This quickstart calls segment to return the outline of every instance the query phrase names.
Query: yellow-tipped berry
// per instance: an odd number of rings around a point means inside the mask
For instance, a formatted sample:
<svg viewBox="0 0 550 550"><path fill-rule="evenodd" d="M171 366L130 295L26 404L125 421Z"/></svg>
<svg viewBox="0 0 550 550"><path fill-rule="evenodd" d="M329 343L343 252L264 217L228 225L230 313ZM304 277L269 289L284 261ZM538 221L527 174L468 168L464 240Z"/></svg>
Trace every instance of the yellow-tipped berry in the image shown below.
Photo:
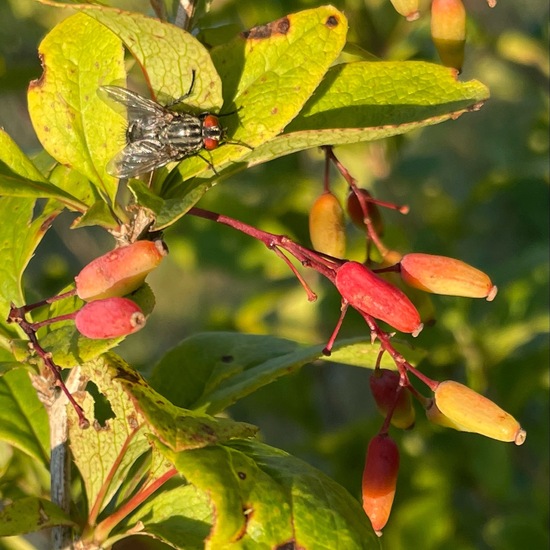
<svg viewBox="0 0 550 550"><path fill-rule="evenodd" d="M400 273L403 280L409 286L428 292L438 294L477 298L486 298L489 302L496 296L497 288L486 274L470 265L454 258L420 253L410 253L402 257L400 264Z"/></svg>
<svg viewBox="0 0 550 550"><path fill-rule="evenodd" d="M310 210L309 217L309 226L310 238L314 249L328 255L339 258L343 258L345 254L346 244L346 239L344 217L344 213L339 201L331 192L325 192L317 198Z"/></svg>
<svg viewBox="0 0 550 550"><path fill-rule="evenodd" d="M374 530L378 536L383 535L381 531L388 521L395 495L400 459L397 444L387 435L378 435L371 440L368 447L362 481L362 498L363 508L370 520Z"/></svg>
<svg viewBox="0 0 550 550"><path fill-rule="evenodd" d="M410 429L414 426L415 420L415 411L410 392L405 388L399 386L400 378L399 373L383 368L378 368L373 371L369 380L371 392L375 400L376 406L379 412L385 417L390 409L395 405L391 419L391 424L400 429Z"/></svg>
<svg viewBox="0 0 550 550"><path fill-rule="evenodd" d="M516 419L502 409L492 401L464 385L451 380L439 383L434 393L435 404L441 413L446 417L462 431L477 433L496 440L511 442L521 445L525 441L526 433Z"/></svg>
<svg viewBox="0 0 550 550"><path fill-rule="evenodd" d="M142 285L147 275L158 266L167 252L164 243L159 240L154 241L138 241L130 245L115 249L95 259L82 269L75 279L77 295L82 299L89 302L100 299L118 296L123 296L132 292Z"/></svg>
<svg viewBox="0 0 550 550"><path fill-rule="evenodd" d="M128 298L114 297L109 298L93 301L86 304L76 313L75 320L75 324L78 331L83 335L91 339L106 339L115 338L131 334L141 329L145 324L145 317L139 306Z"/></svg>
<svg viewBox="0 0 550 550"><path fill-rule="evenodd" d="M386 322L399 331L412 334L416 336L423 328L418 311L403 292L377 275L365 266L357 262L348 261L339 268L335 279L335 284L341 295L352 307L375 318Z"/></svg>
<svg viewBox="0 0 550 550"><path fill-rule="evenodd" d="M413 21L419 18L419 0L390 0L394 8L399 14L403 16L409 21Z"/></svg>
<svg viewBox="0 0 550 550"><path fill-rule="evenodd" d="M460 71L462 67L464 59L464 49L466 30L466 10L461 0L433 0L431 10L431 35L441 60L444 65L455 68Z"/></svg>

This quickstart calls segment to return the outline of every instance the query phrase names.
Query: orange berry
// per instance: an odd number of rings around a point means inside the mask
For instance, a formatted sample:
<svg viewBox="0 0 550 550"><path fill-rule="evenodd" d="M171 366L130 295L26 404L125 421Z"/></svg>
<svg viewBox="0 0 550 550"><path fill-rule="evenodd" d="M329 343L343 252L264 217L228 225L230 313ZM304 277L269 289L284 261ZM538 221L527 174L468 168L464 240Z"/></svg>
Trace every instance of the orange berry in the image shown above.
<svg viewBox="0 0 550 550"><path fill-rule="evenodd" d="M352 307L377 319L384 321L401 332L410 333L416 336L423 328L418 311L403 292L380 277L362 264L349 260L338 269L335 280L335 284L341 295Z"/></svg>
<svg viewBox="0 0 550 550"><path fill-rule="evenodd" d="M442 62L446 66L453 67L460 71L462 67L464 58L464 49L466 30L466 10L461 0L433 0L431 10L431 31L432 39Z"/></svg>
<svg viewBox="0 0 550 550"><path fill-rule="evenodd" d="M346 240L344 217L343 210L338 199L331 192L325 192L317 198L310 210L309 217L309 226L310 238L314 249L323 253L334 257L341 258L345 256Z"/></svg>
<svg viewBox="0 0 550 550"><path fill-rule="evenodd" d="M371 392L375 400L378 411L385 417L394 404L395 400L397 399L391 420L392 425L401 429L409 429L413 427L415 422L415 411L410 392L399 385L400 379L399 373L383 368L378 368L373 371L369 380Z"/></svg>
<svg viewBox="0 0 550 550"><path fill-rule="evenodd" d="M78 331L83 335L91 339L104 339L115 338L131 334L141 329L145 324L145 317L139 306L134 302L126 298L116 297L111 297L86 303L76 314L75 319L75 324Z"/></svg>
<svg viewBox="0 0 550 550"><path fill-rule="evenodd" d="M477 298L486 298L489 302L496 296L497 288L486 274L470 265L454 258L420 253L413 253L404 255L400 263L400 273L403 280L407 285L427 292L439 294Z"/></svg>
<svg viewBox="0 0 550 550"><path fill-rule="evenodd" d="M397 445L387 434L375 436L369 443L362 480L362 498L363 508L370 520L374 530L378 536L383 535L381 531L388 521L395 494L399 465L399 451Z"/></svg>
<svg viewBox="0 0 550 550"><path fill-rule="evenodd" d="M464 385L450 379L439 384L434 392L435 404L441 413L453 423L457 425L459 430L476 433L498 440L508 442L513 441L519 446L525 441L526 433L516 419L502 409L492 401Z"/></svg>
<svg viewBox="0 0 550 550"><path fill-rule="evenodd" d="M95 300L117 296L123 296L132 292L142 285L148 273L157 267L167 252L164 243L160 240L154 241L138 241L132 244L115 249L95 259L82 269L75 279L77 295L82 299L89 302Z"/></svg>

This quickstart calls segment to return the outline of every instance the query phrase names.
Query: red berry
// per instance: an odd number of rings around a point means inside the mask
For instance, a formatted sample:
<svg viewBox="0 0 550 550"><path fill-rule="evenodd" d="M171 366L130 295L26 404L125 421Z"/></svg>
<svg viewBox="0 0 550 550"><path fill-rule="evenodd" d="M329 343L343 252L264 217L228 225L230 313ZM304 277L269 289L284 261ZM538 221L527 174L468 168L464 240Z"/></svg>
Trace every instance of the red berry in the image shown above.
<svg viewBox="0 0 550 550"><path fill-rule="evenodd" d="M145 324L145 317L139 306L134 302L126 298L116 297L109 298L93 301L86 304L76 313L75 320L75 324L78 331L83 335L91 339L105 339L121 337L131 334L141 329Z"/></svg>
<svg viewBox="0 0 550 550"><path fill-rule="evenodd" d="M377 319L384 321L401 332L410 333L416 336L423 328L418 311L403 292L377 275L365 266L357 262L348 261L338 269L335 280L335 284L341 295L352 307Z"/></svg>
<svg viewBox="0 0 550 550"><path fill-rule="evenodd" d="M380 434L371 440L368 447L362 481L362 495L363 509L369 518L374 529L378 536L382 535L381 531L388 521L395 494L399 465L399 451L395 442L386 434Z"/></svg>
<svg viewBox="0 0 550 550"><path fill-rule="evenodd" d="M395 427L403 429L409 429L413 427L415 422L415 411L410 392L405 388L400 385L400 375L395 371L383 368L379 368L374 370L369 379L371 392L375 400L377 408L382 415L386 416L389 410L395 405L391 419L391 422Z"/></svg>
<svg viewBox="0 0 550 550"><path fill-rule="evenodd" d="M359 228L364 230L365 226L364 220L365 216L357 195L353 191L348 194L346 206L348 214L355 225ZM383 223L379 208L376 204L365 200L367 211L376 232L379 236L383 236ZM359 189L358 191L366 198L371 198L370 193L365 189Z"/></svg>

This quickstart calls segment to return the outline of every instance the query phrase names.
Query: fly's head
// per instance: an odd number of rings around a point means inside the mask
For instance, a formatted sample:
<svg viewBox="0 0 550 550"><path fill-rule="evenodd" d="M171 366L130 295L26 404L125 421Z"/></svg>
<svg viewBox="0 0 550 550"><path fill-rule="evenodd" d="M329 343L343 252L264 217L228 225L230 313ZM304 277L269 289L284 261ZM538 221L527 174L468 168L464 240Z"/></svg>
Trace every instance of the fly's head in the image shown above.
<svg viewBox="0 0 550 550"><path fill-rule="evenodd" d="M216 149L223 141L225 137L225 129L221 127L217 116L209 113L205 113L201 115L202 123L202 137L204 149L210 151Z"/></svg>

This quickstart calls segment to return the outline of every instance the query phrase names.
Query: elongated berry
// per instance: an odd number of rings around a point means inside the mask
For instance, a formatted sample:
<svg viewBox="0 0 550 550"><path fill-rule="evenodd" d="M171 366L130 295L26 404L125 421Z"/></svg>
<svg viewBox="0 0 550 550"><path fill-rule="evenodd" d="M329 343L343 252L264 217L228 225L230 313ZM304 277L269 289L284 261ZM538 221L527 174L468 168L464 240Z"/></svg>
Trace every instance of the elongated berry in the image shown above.
<svg viewBox="0 0 550 550"><path fill-rule="evenodd" d="M437 50L442 63L447 66L455 68L460 71L462 67L464 59L464 50L466 30L466 10L461 0L433 0L431 8L431 31L432 39Z"/></svg>
<svg viewBox="0 0 550 550"><path fill-rule="evenodd" d="M142 285L148 273L155 269L166 254L166 248L161 240L155 241L138 241L130 245L115 249L97 258L84 267L75 278L77 295L82 299L89 302L100 299L118 296L123 296L132 292Z"/></svg>
<svg viewBox="0 0 550 550"><path fill-rule="evenodd" d="M339 258L345 257L346 237L344 219L344 213L339 201L331 192L325 192L318 197L311 208L309 215L309 226L310 238L314 249L325 254Z"/></svg>
<svg viewBox="0 0 550 550"><path fill-rule="evenodd" d="M400 262L400 273L403 280L407 285L425 291L438 294L477 298L486 298L489 302L496 296L497 288L492 282L488 275L472 266L461 261L450 257L419 253L412 253L404 255Z"/></svg>
<svg viewBox="0 0 550 550"><path fill-rule="evenodd" d="M91 339L104 339L115 338L131 334L141 329L145 324L145 317L138 305L130 299L118 297L109 298L93 301L86 304L76 313L75 320L75 324L78 331L83 335Z"/></svg>
<svg viewBox="0 0 550 550"><path fill-rule="evenodd" d="M395 10L401 15L405 17L409 21L413 21L419 18L419 0L390 0Z"/></svg>
<svg viewBox="0 0 550 550"><path fill-rule="evenodd" d="M397 444L387 435L376 435L369 443L362 480L362 498L363 508L370 520L374 530L378 536L383 535L381 531L386 524L390 514L395 494L400 460Z"/></svg>
<svg viewBox="0 0 550 550"><path fill-rule="evenodd" d="M348 194L346 205L346 209L353 223L360 229L365 229L365 216L359 200L353 191ZM379 236L383 236L383 223L379 208L376 204L365 200L366 209L375 230ZM366 198L371 198L370 193L365 189L359 189L358 191Z"/></svg>
<svg viewBox="0 0 550 550"><path fill-rule="evenodd" d="M391 423L396 427L402 429L409 429L413 427L415 422L415 411L410 392L405 388L400 386L400 376L397 372L382 368L378 368L373 371L369 380L371 392L374 398L378 411L385 417L390 409L395 405L391 419Z"/></svg>
<svg viewBox="0 0 550 550"><path fill-rule="evenodd" d="M338 269L335 279L335 284L341 295L352 307L377 319L384 321L401 332L410 333L416 336L423 328L418 311L403 292L396 287L384 280L362 264L349 260Z"/></svg>
<svg viewBox="0 0 550 550"><path fill-rule="evenodd" d="M492 401L464 385L450 379L439 384L434 393L435 404L441 413L453 423L458 425L461 431L474 432L496 440L511 442L521 445L525 441L526 433L516 419L502 409Z"/></svg>
<svg viewBox="0 0 550 550"><path fill-rule="evenodd" d="M427 399L426 401L425 410L426 416L429 421L440 426L454 429L460 431L469 431L464 429L464 427L454 422L443 414L439 409L436 404L434 399Z"/></svg>

